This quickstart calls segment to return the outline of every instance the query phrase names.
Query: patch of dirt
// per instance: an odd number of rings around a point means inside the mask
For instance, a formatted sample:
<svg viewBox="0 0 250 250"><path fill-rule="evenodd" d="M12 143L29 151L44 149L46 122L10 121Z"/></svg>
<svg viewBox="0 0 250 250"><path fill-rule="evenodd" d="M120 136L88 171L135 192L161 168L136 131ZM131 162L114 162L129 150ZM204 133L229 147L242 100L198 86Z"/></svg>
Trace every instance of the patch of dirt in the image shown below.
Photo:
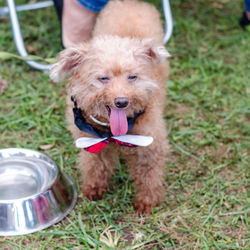
<svg viewBox="0 0 250 250"><path fill-rule="evenodd" d="M130 228L124 228L122 229L123 233L123 239L126 241L128 245L131 245L133 241L135 238L135 236L133 234L133 230Z"/></svg>
<svg viewBox="0 0 250 250"><path fill-rule="evenodd" d="M230 150L229 146L227 144L219 143L217 147L218 148L211 148L211 155L213 155L217 163L218 162L223 162L223 160L227 160L227 162L230 158L231 160L232 154L232 150Z"/></svg>
<svg viewBox="0 0 250 250"><path fill-rule="evenodd" d="M247 238L247 229L245 224L244 224L239 227L235 227L231 229L225 229L224 232L225 235L233 239L236 239L241 240Z"/></svg>
<svg viewBox="0 0 250 250"><path fill-rule="evenodd" d="M193 108L183 103L180 104L175 102L169 101L166 106L165 110L168 111L169 111L175 114L176 115L185 117L183 116L186 116L192 109Z"/></svg>

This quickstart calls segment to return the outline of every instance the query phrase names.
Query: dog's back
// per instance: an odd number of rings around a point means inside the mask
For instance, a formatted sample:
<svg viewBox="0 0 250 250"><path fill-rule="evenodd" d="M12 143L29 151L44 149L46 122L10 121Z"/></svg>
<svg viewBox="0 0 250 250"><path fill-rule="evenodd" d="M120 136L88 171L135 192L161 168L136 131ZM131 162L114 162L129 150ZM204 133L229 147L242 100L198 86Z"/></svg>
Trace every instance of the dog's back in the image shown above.
<svg viewBox="0 0 250 250"><path fill-rule="evenodd" d="M152 38L154 38L154 41L158 44L162 44L164 34L160 17L159 13L153 5L143 2L132 0L125 0L123 1L110 1L101 13L97 20L96 25L94 31L94 36L101 35L117 35L123 37Z"/></svg>

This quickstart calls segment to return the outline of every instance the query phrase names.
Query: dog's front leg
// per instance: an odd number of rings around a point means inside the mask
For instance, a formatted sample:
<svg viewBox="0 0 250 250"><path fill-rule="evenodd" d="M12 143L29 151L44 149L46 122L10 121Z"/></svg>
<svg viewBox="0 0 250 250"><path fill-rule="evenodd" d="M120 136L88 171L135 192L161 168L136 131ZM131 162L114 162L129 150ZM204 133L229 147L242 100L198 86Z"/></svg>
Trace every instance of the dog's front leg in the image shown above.
<svg viewBox="0 0 250 250"><path fill-rule="evenodd" d="M136 191L136 195L134 203L138 214L143 213L151 214L151 208L157 206L160 202L164 200L165 187L165 165L167 145L167 141L162 140L155 140L153 144L148 147L144 148L142 147L134 149L136 151L129 157L130 169L130 173L132 178L133 178Z"/></svg>
<svg viewBox="0 0 250 250"><path fill-rule="evenodd" d="M82 176L81 190L84 196L91 200L95 200L101 198L104 192L108 189L110 176L112 175L114 168L117 164L116 150L113 149L113 145L107 145L106 147L96 154L87 152L83 150L80 153L80 158L79 156L80 161L78 166L81 172Z"/></svg>

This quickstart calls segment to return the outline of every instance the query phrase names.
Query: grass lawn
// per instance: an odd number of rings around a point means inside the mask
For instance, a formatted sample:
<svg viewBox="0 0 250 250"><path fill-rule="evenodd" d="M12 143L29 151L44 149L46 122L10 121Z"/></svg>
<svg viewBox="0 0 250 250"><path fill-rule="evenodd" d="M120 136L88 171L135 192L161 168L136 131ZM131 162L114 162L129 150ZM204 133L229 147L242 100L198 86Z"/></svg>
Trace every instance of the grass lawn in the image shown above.
<svg viewBox="0 0 250 250"><path fill-rule="evenodd" d="M171 149L167 157L166 169L167 193L164 204L154 209L151 217L137 217L133 205L134 190L125 165L119 165L110 189L103 199L96 202L86 201L79 192L77 205L67 218L52 227L33 234L15 237L0 237L0 249L7 249L229 249L250 249L249 225L250 203L250 163L249 159L250 143L250 30L243 32L237 23L243 9L243 1L215 0L176 0L171 2L175 24L173 35L167 47L172 56L170 60L171 74L167 83L168 93L165 116ZM50 81L48 75L34 70L18 59L0 60L0 77L8 83L8 87L0 96L0 148L13 147L23 147L41 151L53 158L61 169L73 177L78 184L77 153L71 135L66 128L64 109L65 105L65 83L57 84ZM30 53L46 58L55 57L60 50L60 33L59 26L53 7L43 10L20 13L23 35ZM9 18L0 19L0 51L6 51L17 54L13 41ZM151 0L159 9L161 5L160 0ZM1 1L0 6L6 4Z"/></svg>

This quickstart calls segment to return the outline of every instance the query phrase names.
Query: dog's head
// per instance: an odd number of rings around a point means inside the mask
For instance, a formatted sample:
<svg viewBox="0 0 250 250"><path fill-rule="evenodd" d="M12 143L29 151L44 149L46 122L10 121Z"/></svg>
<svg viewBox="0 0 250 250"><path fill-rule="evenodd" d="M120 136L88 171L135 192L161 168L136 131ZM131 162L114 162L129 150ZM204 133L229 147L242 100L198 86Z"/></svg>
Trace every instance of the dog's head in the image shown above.
<svg viewBox="0 0 250 250"><path fill-rule="evenodd" d="M169 55L163 46L154 46L152 39L121 38L116 36L101 36L93 38L89 43L84 43L76 47L66 49L59 54L58 61L53 66L50 72L50 76L53 81L58 82L62 80L69 74L72 76L69 79L68 87L71 95L76 99L79 107L84 110L85 114L93 117L97 117L110 122L111 131L115 135L127 134L127 117L132 117L137 113L145 109L151 96L158 87L153 71L154 65L162 62Z"/></svg>

